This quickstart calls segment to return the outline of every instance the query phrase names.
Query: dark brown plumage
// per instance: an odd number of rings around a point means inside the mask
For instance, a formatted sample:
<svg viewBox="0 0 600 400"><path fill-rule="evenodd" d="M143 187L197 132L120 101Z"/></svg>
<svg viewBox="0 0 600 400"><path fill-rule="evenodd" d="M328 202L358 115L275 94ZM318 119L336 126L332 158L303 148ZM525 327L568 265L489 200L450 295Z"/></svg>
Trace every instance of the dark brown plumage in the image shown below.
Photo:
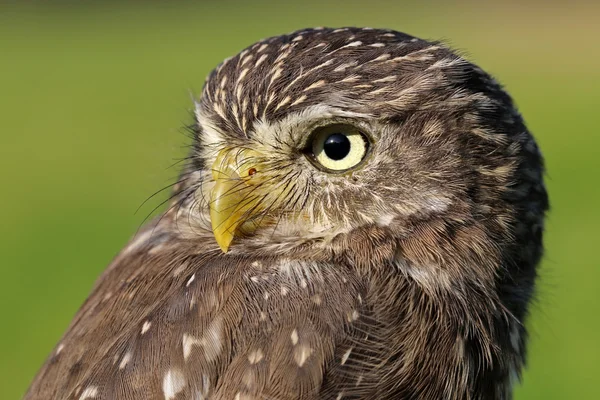
<svg viewBox="0 0 600 400"><path fill-rule="evenodd" d="M541 154L509 97L488 74L440 44L385 30L347 28L306 30L261 41L220 65L210 76L196 105L195 144L167 212L140 232L107 269L25 395L28 399L508 399L523 366L526 338L523 322L533 293L537 264L541 256L543 220L547 204Z"/></svg>

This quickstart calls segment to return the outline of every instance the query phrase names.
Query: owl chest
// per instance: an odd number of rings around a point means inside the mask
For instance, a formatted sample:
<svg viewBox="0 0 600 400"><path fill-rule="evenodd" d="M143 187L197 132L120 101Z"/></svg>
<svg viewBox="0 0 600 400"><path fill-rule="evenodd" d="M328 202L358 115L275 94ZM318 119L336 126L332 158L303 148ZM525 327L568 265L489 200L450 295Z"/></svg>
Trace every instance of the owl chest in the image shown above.
<svg viewBox="0 0 600 400"><path fill-rule="evenodd" d="M239 289L231 289L229 303L221 311L233 319L226 322L230 334L228 338L232 361L215 372L221 383L232 390L241 386L245 392L272 398L295 398L302 392L307 399L376 398L393 398L394 388L401 364L399 356L403 351L398 334L401 318L386 306L380 311L376 301L389 302L384 293L370 293L368 280L360 279L347 269L301 263L261 269L254 263L255 268L245 271L238 283Z"/></svg>
<svg viewBox="0 0 600 400"><path fill-rule="evenodd" d="M469 398L468 378L471 365L465 343L460 338L460 327L443 318L434 305L425 300L418 287L407 283L403 277L397 276L380 279L370 277L360 278L347 269L318 266L296 265L264 270L251 270L243 276L243 290L234 293L236 308L243 311L236 314L238 319L231 326L232 363L218 373L228 385L237 382L250 393L282 398L297 398L298 393L304 393L306 399L324 399Z"/></svg>

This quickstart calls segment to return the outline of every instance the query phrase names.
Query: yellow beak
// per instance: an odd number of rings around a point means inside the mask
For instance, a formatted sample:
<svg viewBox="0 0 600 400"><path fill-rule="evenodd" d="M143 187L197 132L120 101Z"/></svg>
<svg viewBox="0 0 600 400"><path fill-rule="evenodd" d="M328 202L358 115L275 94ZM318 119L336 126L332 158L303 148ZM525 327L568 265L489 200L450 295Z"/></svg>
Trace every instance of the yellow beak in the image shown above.
<svg viewBox="0 0 600 400"><path fill-rule="evenodd" d="M227 252L234 238L242 232L248 233L257 227L257 223L252 219L264 211L264 197L259 192L256 187L262 178L257 155L250 150L225 149L219 152L212 167L212 174L215 184L210 194L210 216L213 233L217 243L223 252Z"/></svg>

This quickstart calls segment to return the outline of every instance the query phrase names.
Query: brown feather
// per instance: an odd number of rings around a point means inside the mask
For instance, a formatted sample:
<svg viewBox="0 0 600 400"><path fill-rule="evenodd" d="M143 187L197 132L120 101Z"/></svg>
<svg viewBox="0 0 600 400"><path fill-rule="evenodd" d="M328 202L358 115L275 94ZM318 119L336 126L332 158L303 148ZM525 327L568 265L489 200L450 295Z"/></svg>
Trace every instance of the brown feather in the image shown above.
<svg viewBox="0 0 600 400"><path fill-rule="evenodd" d="M523 325L533 293L537 265L542 253L543 216L548 206L541 154L509 97L492 77L445 47L393 31L347 28L302 31L261 41L220 65L210 76L196 107L195 145L168 212L142 230L108 267L25 395L28 399L508 399L524 364L526 333ZM210 229L208 193L214 184L210 168L220 150L250 149L263 156L255 161L270 167L255 173L270 178L253 190L269 203L256 218L259 230L236 238L228 254L221 253ZM304 157L306 143L315 127L333 123L351 124L370 134L373 146L362 165L344 174L329 174Z"/></svg>

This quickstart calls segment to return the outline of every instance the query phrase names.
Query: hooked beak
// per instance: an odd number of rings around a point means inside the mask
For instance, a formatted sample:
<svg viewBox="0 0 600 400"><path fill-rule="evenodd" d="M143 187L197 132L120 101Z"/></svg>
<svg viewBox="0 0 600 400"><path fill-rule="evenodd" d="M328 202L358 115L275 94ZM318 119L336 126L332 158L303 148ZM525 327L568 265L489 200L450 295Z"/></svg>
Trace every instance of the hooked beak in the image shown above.
<svg viewBox="0 0 600 400"><path fill-rule="evenodd" d="M212 167L212 174L215 184L210 194L210 216L213 234L221 250L226 253L235 237L243 233L250 233L258 227L258 222L254 221L255 217L265 210L264 201L265 196L259 193L261 188L256 186L265 178L261 175L262 166L258 164L259 156L251 150L243 149L224 149L219 152Z"/></svg>

